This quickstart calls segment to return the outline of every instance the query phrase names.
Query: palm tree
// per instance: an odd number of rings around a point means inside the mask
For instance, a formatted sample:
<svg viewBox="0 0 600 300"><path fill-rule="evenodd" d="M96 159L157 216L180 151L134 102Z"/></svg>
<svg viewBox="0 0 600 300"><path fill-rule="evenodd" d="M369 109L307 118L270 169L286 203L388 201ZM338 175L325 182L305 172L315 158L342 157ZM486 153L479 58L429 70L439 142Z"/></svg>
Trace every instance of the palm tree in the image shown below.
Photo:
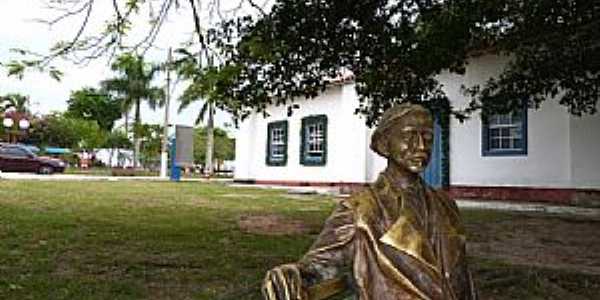
<svg viewBox="0 0 600 300"><path fill-rule="evenodd" d="M119 76L102 82L102 87L106 90L116 93L118 98L122 101L123 111L127 119L129 110L133 107L135 108L135 115L133 133L134 155L134 167L137 167L140 149L139 138L139 130L141 123L141 107L142 101L145 101L153 111L158 106L162 106L164 101L164 90L158 87L152 86L152 81L160 70L160 66L145 63L142 56L127 53L118 57L115 62L110 66L112 70L118 72Z"/></svg>
<svg viewBox="0 0 600 300"><path fill-rule="evenodd" d="M198 101L203 101L203 104L195 121L196 126L206 120L206 128L207 136L204 174L211 176L213 172L214 133L214 120L215 108L218 102L221 101L222 95L217 91L216 87L219 82L222 73L220 68L214 66L210 60L207 67L203 68L200 65L189 52L181 49L177 51L185 57L175 62L179 75L185 79L192 80L179 99L180 102L179 113L190 105Z"/></svg>
<svg viewBox="0 0 600 300"><path fill-rule="evenodd" d="M214 133L214 122L215 106L214 99L206 98L208 99L197 98L196 97L194 101L187 97L185 92L180 98L180 102L179 112L180 112L187 107L192 103L196 101L204 100L204 102L195 121L195 124L198 125L207 119L206 124L206 128L207 136L206 145L205 166L204 171L206 175L211 175L213 171Z"/></svg>
<svg viewBox="0 0 600 300"><path fill-rule="evenodd" d="M20 94L12 93L14 94L8 94L4 96L0 97L0 109L4 112L11 109L21 114L30 114L29 107L30 103L29 96L25 96Z"/></svg>
<svg viewBox="0 0 600 300"><path fill-rule="evenodd" d="M19 134L13 135L14 128L19 128L19 124L20 120L31 120L31 113L29 108L30 102L29 96L25 96L20 94L15 93L11 93L4 96L0 96L0 113L2 113L2 119L8 118L14 120L13 127L8 129L8 141L11 142L12 136L15 136L15 142L18 140Z"/></svg>

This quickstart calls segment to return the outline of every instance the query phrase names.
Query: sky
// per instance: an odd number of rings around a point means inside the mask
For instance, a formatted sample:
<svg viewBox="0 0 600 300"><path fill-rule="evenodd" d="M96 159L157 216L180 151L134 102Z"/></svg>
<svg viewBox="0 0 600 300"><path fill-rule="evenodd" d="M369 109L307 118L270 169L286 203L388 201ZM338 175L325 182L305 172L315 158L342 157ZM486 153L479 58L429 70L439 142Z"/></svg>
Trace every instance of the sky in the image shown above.
<svg viewBox="0 0 600 300"><path fill-rule="evenodd" d="M0 0L0 63L23 57L9 50L13 48L24 48L40 53L48 53L48 49L58 41L72 39L79 27L82 17L69 17L52 26L35 20L50 20L60 15L57 11L48 9L42 0ZM47 73L29 72L20 80L14 77L8 77L5 70L0 69L0 94L19 93L30 96L32 112L42 114L66 110L68 97L72 91L87 87L98 87L99 81L116 76L110 69L108 59L99 59L85 66L76 65L65 61L56 61L52 63L66 74L60 82L49 77ZM190 39L193 33L193 21L188 10L184 8L171 13L156 40L155 47L147 52L146 60L153 62L165 61L169 47L177 47ZM201 103L194 103L179 114L177 98L186 84L180 82L174 89L170 113L171 124L192 126L200 109ZM95 1L90 22L84 34L92 34L99 31L112 12L109 0ZM162 124L164 117L164 108L153 111L143 106L142 117L144 123ZM147 29L148 7L144 7L139 18L134 20L134 30L132 36L137 37L143 36ZM215 124L222 127L225 123L231 123L230 115L218 111ZM165 79L164 75L156 80L155 85L165 86ZM238 1L228 0L223 3L232 3ZM208 20L207 14L202 19ZM224 12L230 8L223 7ZM251 11L246 7L243 11ZM202 11L209 11L206 7Z"/></svg>

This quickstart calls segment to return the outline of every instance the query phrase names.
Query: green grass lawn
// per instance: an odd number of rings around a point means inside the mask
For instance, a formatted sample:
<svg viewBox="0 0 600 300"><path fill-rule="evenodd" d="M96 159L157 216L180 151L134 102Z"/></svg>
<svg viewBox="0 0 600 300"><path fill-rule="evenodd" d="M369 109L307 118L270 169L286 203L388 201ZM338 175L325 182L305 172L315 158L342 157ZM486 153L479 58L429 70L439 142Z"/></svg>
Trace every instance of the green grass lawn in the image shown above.
<svg viewBox="0 0 600 300"><path fill-rule="evenodd" d="M274 191L234 189L223 186L194 183L88 182L5 182L0 183L0 299L214 299L222 296L226 299L240 299L245 298L234 294L227 298L227 293L251 291L256 294L257 283L269 266L294 260L310 245L312 237L307 235L276 237L243 233L236 224L241 215L263 213L281 214L313 224L319 224L333 205L319 196L300 200L286 198L286 194Z"/></svg>
<svg viewBox="0 0 600 300"><path fill-rule="evenodd" d="M34 182L0 181L0 299L260 299L259 284L266 270L278 264L295 261L306 251L334 204L330 199L320 196L297 197L281 191L234 188L218 184L149 182ZM544 281L558 278L576 290L587 284L592 288L600 287L598 277L511 265L498 260L474 257L474 269L484 290L483 294L499 299L512 299L515 294L527 298L545 299ZM252 234L241 230L238 224L241 216L276 215L286 220L300 222L308 228L306 233L287 235ZM505 218L507 214L472 211L465 214L467 222L474 223ZM527 291L507 291L520 286ZM476 239L484 239L484 235L477 235Z"/></svg>

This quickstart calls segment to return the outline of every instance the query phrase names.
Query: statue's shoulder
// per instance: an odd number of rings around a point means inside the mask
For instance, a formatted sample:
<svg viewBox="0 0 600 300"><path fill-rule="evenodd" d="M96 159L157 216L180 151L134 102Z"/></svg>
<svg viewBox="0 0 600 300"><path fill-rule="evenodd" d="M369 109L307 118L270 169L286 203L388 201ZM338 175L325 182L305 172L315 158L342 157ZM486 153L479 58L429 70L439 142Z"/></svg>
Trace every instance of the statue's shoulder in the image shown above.
<svg viewBox="0 0 600 300"><path fill-rule="evenodd" d="M459 214L459 210L458 207L453 199L451 199L446 191L442 189L435 189L430 187L430 194L435 198L437 202L441 204L445 209L454 214Z"/></svg>
<svg viewBox="0 0 600 300"><path fill-rule="evenodd" d="M448 193L444 190L430 188L430 197L434 198L436 205L441 211L440 213L445 216L450 224L454 227L460 232L464 231L459 209L456 203L453 199L449 197Z"/></svg>
<svg viewBox="0 0 600 300"><path fill-rule="evenodd" d="M390 195L394 195L393 190L389 181L382 171L377 180L367 186L363 189L353 194L348 200L354 211L357 216L366 219L378 218L381 214L382 209L380 203L382 198L390 197Z"/></svg>
<svg viewBox="0 0 600 300"><path fill-rule="evenodd" d="M350 209L357 215L371 215L376 208L376 203L375 196L371 187L365 187L363 190L355 192L348 198L342 201L343 205L344 205Z"/></svg>

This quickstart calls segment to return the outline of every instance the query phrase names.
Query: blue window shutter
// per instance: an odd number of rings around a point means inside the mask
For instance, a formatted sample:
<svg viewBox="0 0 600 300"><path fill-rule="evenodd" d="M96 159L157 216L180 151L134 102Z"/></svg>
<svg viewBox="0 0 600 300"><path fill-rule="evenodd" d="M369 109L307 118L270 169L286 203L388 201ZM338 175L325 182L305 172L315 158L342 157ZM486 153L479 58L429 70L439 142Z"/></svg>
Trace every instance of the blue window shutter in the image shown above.
<svg viewBox="0 0 600 300"><path fill-rule="evenodd" d="M285 121L280 121L272 122L267 125L267 134L266 151L265 158L267 166L284 166L287 164L288 150L288 120L283 120ZM284 142L283 146L284 150L283 151L284 153L283 158L276 158L271 156L273 147L272 142L272 134L274 129L281 128L283 131L283 136Z"/></svg>
<svg viewBox="0 0 600 300"><path fill-rule="evenodd" d="M522 134L521 139L522 145L521 149L511 149L501 150L493 149L490 143L490 135L489 120L487 115L483 113L481 115L481 146L482 156L528 156L528 111L525 106L520 112L521 116L521 132Z"/></svg>
<svg viewBox="0 0 600 300"><path fill-rule="evenodd" d="M316 115L303 118L301 123L300 140L300 163L305 166L322 166L326 165L328 152L327 150L328 140L328 120L326 115ZM323 153L322 157L318 158L314 158L308 157L308 148L307 129L309 125L322 124L323 132L323 146L322 144Z"/></svg>

